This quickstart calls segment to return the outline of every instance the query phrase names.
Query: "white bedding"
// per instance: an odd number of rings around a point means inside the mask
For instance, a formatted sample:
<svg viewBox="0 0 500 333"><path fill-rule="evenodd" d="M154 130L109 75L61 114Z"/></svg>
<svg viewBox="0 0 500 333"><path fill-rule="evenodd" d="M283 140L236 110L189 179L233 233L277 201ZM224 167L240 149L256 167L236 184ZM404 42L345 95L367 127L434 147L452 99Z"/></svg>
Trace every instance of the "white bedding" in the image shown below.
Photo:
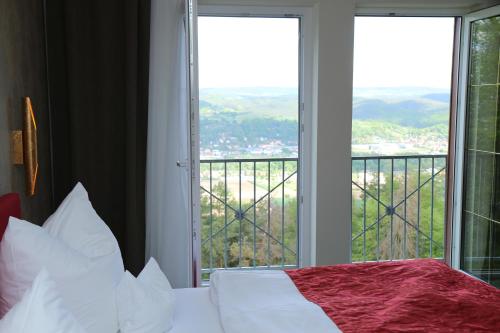
<svg viewBox="0 0 500 333"><path fill-rule="evenodd" d="M174 322L172 330L168 333L224 333L224 332L221 326L217 307L210 301L209 288L188 288L186 289L175 289L174 291L176 299L174 314Z"/></svg>
<svg viewBox="0 0 500 333"><path fill-rule="evenodd" d="M221 271L212 274L211 278L210 295L211 299L218 307L222 327L226 333L331 333L340 331L337 327L319 306L305 299L285 272L281 271L254 271L250 272L238 271Z"/></svg>

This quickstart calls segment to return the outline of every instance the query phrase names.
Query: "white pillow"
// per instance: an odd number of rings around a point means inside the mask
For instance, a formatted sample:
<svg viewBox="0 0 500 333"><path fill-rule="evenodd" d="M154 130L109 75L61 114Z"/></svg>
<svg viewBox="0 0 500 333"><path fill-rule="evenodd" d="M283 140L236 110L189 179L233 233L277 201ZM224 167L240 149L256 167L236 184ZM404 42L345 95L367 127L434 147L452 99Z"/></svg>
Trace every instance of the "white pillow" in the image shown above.
<svg viewBox="0 0 500 333"><path fill-rule="evenodd" d="M33 281L42 268L46 268L52 278L56 282L62 298L69 309L86 330L97 333L104 333L117 332L118 326L116 311L115 296L116 279L113 273L107 271L110 260L105 256L103 261L89 258L68 246L62 241L52 236L44 229L28 222L19 220L11 217L0 246L0 315L4 314L15 304L21 300L23 294L31 285ZM111 266L111 271L115 270Z"/></svg>
<svg viewBox="0 0 500 333"><path fill-rule="evenodd" d="M106 310L100 313L99 322L113 321L113 331L107 332L116 332L118 329L117 311L115 301L115 288L122 278L124 271L123 261L118 243L112 232L102 219L97 214L89 200L87 192L81 183L77 183L74 188L63 201L55 212L48 218L43 227L48 233L64 242L70 247L90 258L98 271L100 276L106 280L106 286L111 286L106 294L110 299L105 301L108 305ZM107 326L111 327L108 322Z"/></svg>
<svg viewBox="0 0 500 333"><path fill-rule="evenodd" d="M46 270L42 270L35 279L30 289L25 293L20 302L13 307L0 322L0 332L33 333L85 333L84 329L77 321L73 314L66 309L63 305L63 301L57 292L55 284L50 278Z"/></svg>
<svg viewBox="0 0 500 333"><path fill-rule="evenodd" d="M43 226L51 235L63 240L67 245L91 258L99 257L109 255L119 255L117 261L121 263L122 269L120 273L120 278L123 271L123 263L117 241L110 229L98 215L89 201L87 192L81 183L77 183L74 188L63 201L58 208L46 221Z"/></svg>
<svg viewBox="0 0 500 333"><path fill-rule="evenodd" d="M22 296L31 285L41 269L45 267L56 281L62 283L59 287L63 289L69 287L64 285L77 278L89 270L90 266L90 260L68 247L62 242L50 236L40 227L25 221L10 217L3 239L0 244L0 318L12 307L21 300Z"/></svg>
<svg viewBox="0 0 500 333"><path fill-rule="evenodd" d="M117 289L117 301L119 325L121 333L150 333L167 332L172 328L173 324L174 305L175 301L174 294L169 282L155 261L152 257L139 275L137 279L126 271Z"/></svg>

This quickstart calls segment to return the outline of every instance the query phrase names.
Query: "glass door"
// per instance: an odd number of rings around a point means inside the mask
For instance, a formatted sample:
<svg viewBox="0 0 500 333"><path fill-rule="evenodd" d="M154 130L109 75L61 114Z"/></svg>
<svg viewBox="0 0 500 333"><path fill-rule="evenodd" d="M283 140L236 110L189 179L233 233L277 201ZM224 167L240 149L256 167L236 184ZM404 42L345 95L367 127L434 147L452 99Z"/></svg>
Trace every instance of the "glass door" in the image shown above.
<svg viewBox="0 0 500 333"><path fill-rule="evenodd" d="M352 137L352 236L351 258L353 262L421 258L444 258L446 249L447 209L448 147L451 104L452 79L456 17L420 17L358 16L355 20Z"/></svg>
<svg viewBox="0 0 500 333"><path fill-rule="evenodd" d="M244 16L219 14L206 16L200 15L198 19L199 81L199 114L197 119L199 126L199 185L200 245L201 283L208 284L210 274L217 269L280 269L297 267L299 262L300 156L300 109L301 101L300 64L301 46L300 42L301 16Z"/></svg>
<svg viewBox="0 0 500 333"><path fill-rule="evenodd" d="M467 96L464 104L466 113L463 173L463 189L461 251L460 265L462 270L500 288L500 110L499 106L500 62L500 7L495 7L475 14L466 19L465 35L469 40L467 45L469 49L467 88Z"/></svg>

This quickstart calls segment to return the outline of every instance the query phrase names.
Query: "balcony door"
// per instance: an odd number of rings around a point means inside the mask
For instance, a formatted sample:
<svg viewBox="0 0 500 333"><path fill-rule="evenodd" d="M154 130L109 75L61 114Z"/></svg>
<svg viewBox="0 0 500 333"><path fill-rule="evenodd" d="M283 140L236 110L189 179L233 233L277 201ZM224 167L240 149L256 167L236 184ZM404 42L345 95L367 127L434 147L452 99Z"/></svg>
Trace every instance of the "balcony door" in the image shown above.
<svg viewBox="0 0 500 333"><path fill-rule="evenodd" d="M194 206L200 221L196 237L197 251L194 255L197 265L200 284L208 282L210 273L217 269L279 269L299 266L299 245L301 130L301 17L297 15L274 16L270 15L245 16L229 15L199 15L198 20L199 113L194 119L199 137L195 138L199 153L198 168L194 183L199 185L199 204Z"/></svg>
<svg viewBox="0 0 500 333"><path fill-rule="evenodd" d="M464 29L465 43L463 73L467 74L462 86L465 136L463 144L464 150L461 221L461 243L460 268L469 273L500 288L500 106L499 102L500 70L500 7L498 6L487 10L473 14L466 19Z"/></svg>
<svg viewBox="0 0 500 333"><path fill-rule="evenodd" d="M360 16L355 18L352 143L352 261L377 261L422 258L444 258L446 251L448 158L449 154L451 103L453 90L452 81L456 17L408 17Z"/></svg>

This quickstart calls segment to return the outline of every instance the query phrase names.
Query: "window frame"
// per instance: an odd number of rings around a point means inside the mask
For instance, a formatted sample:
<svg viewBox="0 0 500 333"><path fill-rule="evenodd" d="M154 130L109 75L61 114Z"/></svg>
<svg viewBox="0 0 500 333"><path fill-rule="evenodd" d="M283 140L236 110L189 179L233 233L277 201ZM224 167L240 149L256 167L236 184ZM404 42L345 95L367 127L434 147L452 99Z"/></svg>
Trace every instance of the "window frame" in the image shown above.
<svg viewBox="0 0 500 333"><path fill-rule="evenodd" d="M242 17L283 18L300 18L299 65L299 173L299 197L297 198L299 203L298 216L299 221L298 228L298 267L305 267L314 264L313 256L315 245L313 234L315 207L312 191L313 178L312 171L315 164L313 160L314 140L315 131L313 127L313 72L313 31L312 8L306 7L283 7L247 6L202 5L198 5L198 16ZM193 255L193 259L200 258L201 253ZM199 277L198 281L201 281L201 269L197 273Z"/></svg>
<svg viewBox="0 0 500 333"><path fill-rule="evenodd" d="M403 17L454 18L455 20L455 29L452 59L450 99L449 124L448 145L446 177L445 222L444 238L445 242L444 255L443 260L451 266L454 259L453 254L455 250L454 246L455 242L456 194L456 181L462 177L457 168L457 156L460 156L457 143L464 136L464 132L458 127L459 122L458 118L460 90L459 82L461 66L461 56L463 29L463 10L437 9L414 9L358 8L354 18L359 17Z"/></svg>
<svg viewBox="0 0 500 333"><path fill-rule="evenodd" d="M461 265L463 250L463 243L462 241L464 225L462 222L462 218L464 194L463 189L466 175L465 168L467 116L468 87L469 75L471 24L475 21L485 18L498 15L500 11L500 5L498 5L474 12L463 16L460 51L460 63L458 83L457 130L458 135L455 149L457 153L455 167L456 180L454 184L454 196L452 230L451 266L471 276L473 276L462 269Z"/></svg>

